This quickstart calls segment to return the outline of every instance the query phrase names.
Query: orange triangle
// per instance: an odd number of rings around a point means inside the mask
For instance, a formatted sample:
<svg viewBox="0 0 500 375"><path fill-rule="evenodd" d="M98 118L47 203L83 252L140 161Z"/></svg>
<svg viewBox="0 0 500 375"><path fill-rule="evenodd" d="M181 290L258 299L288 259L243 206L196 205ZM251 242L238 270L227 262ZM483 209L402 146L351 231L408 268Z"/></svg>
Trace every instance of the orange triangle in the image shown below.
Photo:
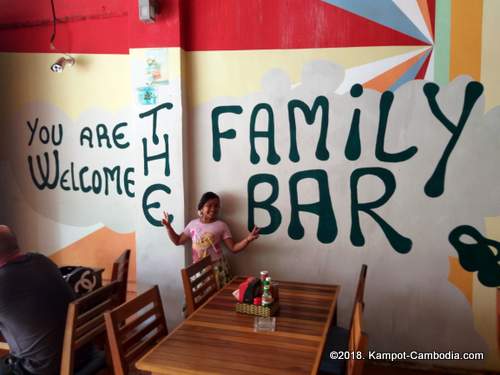
<svg viewBox="0 0 500 375"><path fill-rule="evenodd" d="M103 280L110 279L112 266L115 259L126 249L131 249L130 265L129 272L129 280L135 283L136 275L136 258L135 253L136 249L135 238L135 232L127 233L118 233L112 230L107 227L103 227L90 234L59 250L49 256L58 266L68 266L66 265L93 267L98 268L105 268L103 275Z"/></svg>
<svg viewBox="0 0 500 375"><path fill-rule="evenodd" d="M428 51L426 50L417 55L390 69L386 71L380 75L364 83L363 82L363 87L373 89L382 92L386 90L391 86L414 64Z"/></svg>
<svg viewBox="0 0 500 375"><path fill-rule="evenodd" d="M420 9L422 15L425 21L427 27L432 38L434 39L430 16L427 0L417 0L418 5Z"/></svg>
<svg viewBox="0 0 500 375"><path fill-rule="evenodd" d="M472 306L473 288L473 272L468 272L461 266L457 257L449 256L449 266L448 281L461 291L469 303Z"/></svg>

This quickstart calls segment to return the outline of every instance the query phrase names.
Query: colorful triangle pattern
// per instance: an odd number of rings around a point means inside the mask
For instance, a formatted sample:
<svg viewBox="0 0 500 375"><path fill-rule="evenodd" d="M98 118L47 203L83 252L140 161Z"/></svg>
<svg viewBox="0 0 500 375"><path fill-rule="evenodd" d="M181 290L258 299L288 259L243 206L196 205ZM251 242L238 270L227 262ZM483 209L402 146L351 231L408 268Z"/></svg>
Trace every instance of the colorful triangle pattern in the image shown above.
<svg viewBox="0 0 500 375"><path fill-rule="evenodd" d="M416 39L427 47L422 48L420 44L415 43L416 50L407 53L375 61L356 67L352 67L346 71L346 79L336 92L341 93L347 92L354 83L361 83L364 87L381 91L388 90L394 91L408 81L416 79L429 79L433 77L433 59L435 0L379 0L375 1L355 0L322 0L324 2L360 17L380 24L402 34ZM383 48L383 43L379 46Z"/></svg>

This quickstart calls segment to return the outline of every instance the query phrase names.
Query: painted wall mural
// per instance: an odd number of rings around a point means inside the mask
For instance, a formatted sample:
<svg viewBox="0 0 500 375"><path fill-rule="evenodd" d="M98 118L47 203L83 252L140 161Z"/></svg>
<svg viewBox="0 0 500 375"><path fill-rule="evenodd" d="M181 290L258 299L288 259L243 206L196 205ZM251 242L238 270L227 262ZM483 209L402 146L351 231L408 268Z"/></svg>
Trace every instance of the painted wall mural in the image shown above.
<svg viewBox="0 0 500 375"><path fill-rule="evenodd" d="M98 30L128 28L115 50L99 39L91 49L85 44L67 45L78 63L57 76L47 68L58 56L19 36L19 45L0 41L0 75L3 81L0 150L0 220L14 225L24 248L41 250L59 263L108 264L127 246L134 250L133 278L144 284L160 284L171 328L182 319L182 288L179 271L189 259L189 252L170 244L160 222L163 210L171 214L177 232L196 214L195 207L200 195L209 189L222 195L221 217L228 222L236 238L257 224L263 236L240 255L227 254L236 274L254 274L268 268L275 278L343 285L338 308L340 324L348 324L357 274L362 264L368 264L365 319L371 348L382 351L486 352L486 361L446 362L438 365L499 369L500 206L497 186L500 180L500 74L497 68L500 51L498 44L500 5L497 1L405 0L304 0L264 2L205 0L183 2L183 11L162 12L154 25L142 25L124 11L109 19L101 17ZM85 32L76 33L78 20L61 25L85 40ZM23 34L27 28L5 28L0 33ZM26 72L20 77L9 74L15 70Z"/></svg>
<svg viewBox="0 0 500 375"><path fill-rule="evenodd" d="M99 221L124 232L129 231L134 227L126 218L130 217L132 200L135 196L134 182L135 172L132 162L128 157L131 153L126 149L131 148L128 122L123 120L129 117L127 113L110 116L95 109L90 109L91 118L83 116L73 122L61 111L47 103L34 104L28 107L21 108L19 117L14 120L14 124L23 124L25 129L21 133L18 125L15 129L17 136L21 136L22 143L13 145L9 151L17 181L27 197L35 200L39 191L45 191L43 202L32 202L43 214L57 221L80 225L88 225ZM62 199L66 204L56 211L53 209L54 203ZM121 223L117 223L115 216L116 210L124 210L118 215L124 219ZM97 208L91 211L83 209L86 204ZM75 215L75 211L88 215ZM81 199L72 199L76 194Z"/></svg>
<svg viewBox="0 0 500 375"><path fill-rule="evenodd" d="M154 49L134 49L130 50L132 78L132 91L134 96L144 84L145 78L156 94L155 102L145 103L140 100L134 102L132 122L135 126L135 139L137 146L135 157L138 172L136 178L138 196L135 216L138 278L147 285L159 284L162 296L166 299L166 314L171 327L183 319L183 296L180 270L185 264L184 248L176 248L167 242L166 235L160 221L165 210L179 222L184 222L184 206L183 111L181 93L181 52L179 48L156 48ZM150 67L152 58L162 67L152 77Z"/></svg>
<svg viewBox="0 0 500 375"><path fill-rule="evenodd" d="M80 55L73 70L64 72L65 76L56 76L47 68L54 57L39 55L34 56L8 55L1 60L7 71L9 66L29 66L38 59L34 76L43 77L46 85L35 90L31 99L14 101L13 106L6 111L2 155L2 174L5 178L0 185L2 196L6 197L2 212L2 221L11 223L22 240L23 248L39 249L61 265L76 264L106 268L104 279L110 278L112 262L127 248L132 248L134 257L130 275L132 292L136 289L136 270L145 272L141 283L154 284L159 277L147 264L154 252L148 244L154 237L146 234L141 237L141 231L159 223L155 218L160 202L168 205L171 213L183 221L183 200L181 144L176 137L182 133L178 62L179 50L152 49L148 50L136 50L130 55L105 59L90 55ZM177 275L185 260L182 251L177 251L177 262L160 246L152 262L164 258L161 279L164 290L181 288ZM155 100L169 100L164 104L143 102L138 94L145 80L155 93ZM115 93L115 105L102 105L103 97L93 95L102 83ZM182 301L176 298L170 305L171 321L180 321L182 314ZM47 100L46 92L68 92L61 106L56 95ZM156 244L164 243L163 233L157 233ZM149 61L153 58L160 63L155 63L155 72L151 71ZM166 79L168 73L174 79L170 82ZM122 75L110 74L110 69ZM39 228L40 232L33 232L33 227ZM136 243L141 247L136 253Z"/></svg>
<svg viewBox="0 0 500 375"><path fill-rule="evenodd" d="M132 250L129 291L135 291L136 280L134 222L127 219L133 217L134 175L134 161L129 149L133 133L128 125L130 100L123 87L128 91L130 86L128 56L108 55L104 56L78 55L76 66L66 70L63 76L54 75L48 68L58 56L54 54L3 54L0 62L5 73L20 68L27 82L41 82L19 95L14 94L21 83L6 76L2 78L8 94L2 94L3 109L2 116L3 121L0 158L2 206L0 218L14 227L24 248L44 252L60 265L85 265L95 267L105 267L104 279L110 279L112 262L127 248ZM99 82L106 86L108 90L99 90Z"/></svg>
<svg viewBox="0 0 500 375"><path fill-rule="evenodd" d="M433 350L485 350L484 341L474 328L471 310L465 297L448 281L449 257L460 255L460 264L469 271L481 269L478 277L483 286L497 287L499 273L496 255L485 250L483 217L495 214L499 209L490 198L496 194L495 183L500 177L497 169L498 129L495 125L500 119L494 113L484 114L481 84L462 77L443 87L421 81L408 82L393 93L364 90L356 84L349 93L338 96L335 92L343 77L343 69L328 62L315 61L305 66L301 82L294 86L282 71L273 70L262 78L263 90L238 98L215 98L195 111L195 139L211 139L213 142L197 142L196 175L201 190L208 188L223 192L223 213L237 228L243 213L248 212L247 227L260 226L266 239L234 260L241 270L270 268L277 277L307 278L317 282L336 282L354 290L355 272L345 270L346 264L355 269L368 262L371 272L366 300L369 328L383 327L391 332L391 342L374 336L375 346L391 349L431 348L427 338L444 329L448 334L432 340ZM401 295L427 306L426 311L408 312L408 304L389 302ZM484 248L477 258L466 251L462 235L467 235ZM405 323L388 327L387 316L399 316ZM449 319L450 311L434 304L437 299L456 313ZM382 290L389 303L376 303ZM407 323L419 327L418 334L408 329ZM349 304L339 314L348 317ZM472 194L485 199L466 200ZM473 175L478 184L464 180ZM453 331L454 324L461 324L461 331ZM244 195L247 199L230 199Z"/></svg>
<svg viewBox="0 0 500 375"><path fill-rule="evenodd" d="M496 289L500 280L498 264L498 207L497 203L499 98L491 84L499 78L490 71L486 80L483 69L499 58L498 52L493 59L487 40L499 27L481 21L500 11L493 2L482 2L483 8L463 2L429 1L383 1L375 5L359 1L327 1L331 14L314 1L302 14L321 14L318 28L328 35L328 25L347 25L362 31L379 26L378 33L340 35L339 47L323 44L321 49L305 50L298 49L237 51L226 38L220 42L230 51L216 51L216 38L207 37L208 42L194 39L193 46L211 51L188 53L194 83L190 84L190 127L196 149L189 166L195 183L189 197L192 205L205 189L222 192L222 214L234 228L260 226L266 237L247 252L230 258L238 272L254 273L268 267L276 277L342 284L339 318L346 324L356 276L362 262L369 265L366 311L368 331L387 332L370 338L374 347L390 350L469 350L489 352L487 364L469 363L459 365L498 368ZM281 40L272 39L272 49L301 43L301 39L290 30ZM305 21L307 36L318 32ZM467 28L467 42L462 41Z"/></svg>
<svg viewBox="0 0 500 375"><path fill-rule="evenodd" d="M392 123L410 125L407 118L394 121L391 110L395 96L392 91L384 91L376 109L361 109L343 102L341 108L336 108L337 97L320 95L306 102L298 98L292 98L277 108L264 99L252 108L245 109L240 105L216 106L211 113L212 160L219 163L222 159L221 142L237 138L237 131L249 126L248 136L250 143L249 162L257 166L265 159L269 165L279 165L283 158L276 152L276 139L289 140L288 155L284 157L293 163L300 163L301 159L298 146L298 127L303 123L320 128L314 154L316 162L329 161L341 154L342 147L336 147L336 141L332 146L334 153L327 145L335 124L346 127L346 135L336 131L335 136L340 138L339 143L345 139L344 155L345 161L357 162L363 153L361 135L376 129L376 136L374 148L375 159L380 163L404 163L416 155L420 147L413 145L397 152L388 152L386 148L386 135L389 139L388 121L391 117ZM412 249L412 241L397 231L374 211L389 201L397 186L394 174L384 167L359 167L350 174L351 216L352 225L350 232L351 245L362 246L366 243L359 222L359 212L370 215L380 227L394 250L404 254ZM333 243L339 231L328 186L328 176L325 170L316 169L294 173L289 180L291 220L288 229L288 236L296 241L304 237L304 229L300 222L299 211L308 212L318 215L317 240L322 243ZM443 113L451 110L439 106L436 99L440 87L433 83L426 83L412 94L416 101L419 96L428 104L428 110L436 120L450 132L451 136L422 190L429 198L439 198L444 192L447 165L473 108L484 90L479 82L468 82L463 93L456 92L456 97L463 101L463 108L452 117L460 119L456 124ZM250 176L248 183L248 229L254 228L256 208L267 211L270 217L270 224L261 227L261 234L274 233L279 229L283 214L273 204L278 197L279 183L276 175L260 173ZM360 203L358 197L358 183L365 176L377 177L385 187L383 196L374 201ZM300 205L297 187L303 179L312 179L316 181L319 191L319 201L314 204ZM483 236L469 228L459 227L450 235L456 248L463 245L458 239L462 233L470 235L478 241L484 242ZM494 257L479 263L490 269L491 279L484 285L499 286L497 263ZM322 65L318 62L314 67L305 69L319 71L322 78L331 85L341 81L343 77L335 77L331 80L326 79L328 72L335 71L336 67L325 67L322 72ZM256 201L254 194L260 184L268 184L272 187L269 196L262 201ZM362 105L363 86L356 84L351 88L350 96ZM256 144L261 137L268 143L267 150L261 158L256 149ZM234 128L221 131L222 117L228 118ZM404 108L395 111L404 113L410 110L407 102L395 100ZM360 119L377 117L378 110L378 124L364 122ZM343 118L352 118L351 123L344 123ZM244 112L250 112L250 119L243 117ZM264 129L257 130L260 119ZM339 113L348 107L347 114ZM277 132L288 132L284 137ZM350 116L349 107L355 107ZM370 153L373 149L371 143L368 147ZM308 146L302 150L312 151ZM410 107L417 104L412 100ZM468 263L461 257L462 263Z"/></svg>

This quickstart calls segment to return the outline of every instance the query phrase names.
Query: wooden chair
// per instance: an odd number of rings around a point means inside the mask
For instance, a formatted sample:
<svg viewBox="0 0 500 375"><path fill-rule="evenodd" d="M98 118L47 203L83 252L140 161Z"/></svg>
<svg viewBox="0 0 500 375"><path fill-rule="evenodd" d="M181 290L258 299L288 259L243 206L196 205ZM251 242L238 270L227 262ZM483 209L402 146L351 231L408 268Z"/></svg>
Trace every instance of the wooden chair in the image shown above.
<svg viewBox="0 0 500 375"><path fill-rule="evenodd" d="M362 309L364 310L364 293L366 281L367 269L367 265L363 264L361 269L355 296L355 300L359 301L362 305ZM354 315L354 309L353 311L353 317Z"/></svg>
<svg viewBox="0 0 500 375"><path fill-rule="evenodd" d="M217 291L217 286L214 269L210 256L207 256L199 261L181 270L187 311L186 312L186 316L190 315L210 297Z"/></svg>
<svg viewBox="0 0 500 375"><path fill-rule="evenodd" d="M168 330L164 312L159 292L158 285L119 306L112 310L105 313L106 328L109 341L114 372L115 375L123 375L129 373L129 367L168 334Z"/></svg>
<svg viewBox="0 0 500 375"><path fill-rule="evenodd" d="M497 336L498 348L500 348L500 289L498 286L496 295L497 301L496 309L497 317Z"/></svg>
<svg viewBox="0 0 500 375"><path fill-rule="evenodd" d="M320 375L332 374L339 375L358 375L362 373L365 360L352 357L352 354L362 353L366 356L368 344L368 338L362 331L362 316L364 308L364 293L367 270L367 265L363 265L359 277L355 295L353 309L349 329L336 326L331 327L326 340L325 348L318 373ZM348 360L334 360L329 357L331 351L346 352L350 353Z"/></svg>
<svg viewBox="0 0 500 375"><path fill-rule="evenodd" d="M129 267L131 250L127 249L113 262L111 281L119 281L122 283L120 292L118 300L119 304L126 302L128 275Z"/></svg>
<svg viewBox="0 0 500 375"><path fill-rule="evenodd" d="M74 373L75 359L75 354L81 347L90 358L76 373L82 373L86 374L93 373L106 367L106 359L104 353L96 351L87 353L93 342L105 342L106 337L105 330L104 312L115 307L121 285L120 282L111 282L111 283L94 291L89 293L70 303L68 307L61 363L60 375L70 375Z"/></svg>
<svg viewBox="0 0 500 375"><path fill-rule="evenodd" d="M1 358L9 354L10 350L10 348L1 334L0 332L0 361L1 359Z"/></svg>
<svg viewBox="0 0 500 375"><path fill-rule="evenodd" d="M10 348L2 334L0 332L0 358L9 353Z"/></svg>

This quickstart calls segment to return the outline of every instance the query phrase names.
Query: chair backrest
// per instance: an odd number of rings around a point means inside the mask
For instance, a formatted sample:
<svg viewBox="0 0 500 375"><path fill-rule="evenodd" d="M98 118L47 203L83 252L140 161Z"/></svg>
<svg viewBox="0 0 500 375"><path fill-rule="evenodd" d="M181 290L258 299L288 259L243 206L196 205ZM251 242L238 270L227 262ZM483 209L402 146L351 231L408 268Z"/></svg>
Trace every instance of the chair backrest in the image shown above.
<svg viewBox="0 0 500 375"><path fill-rule="evenodd" d="M156 345L161 338L167 336L168 332L165 316L159 292L158 285L154 287L110 311L105 313L106 327L113 365L114 375L120 375L127 374L130 365L132 364L155 345Z"/></svg>
<svg viewBox="0 0 500 375"><path fill-rule="evenodd" d="M105 330L104 312L115 307L120 286L120 282L111 282L111 283L85 295L70 303L68 307L61 363L61 375L68 375L73 374L73 370L75 358L75 352L86 344L93 342L97 340L106 338Z"/></svg>
<svg viewBox="0 0 500 375"><path fill-rule="evenodd" d="M364 293L366 280L367 270L367 265L363 263L360 273L358 281L358 283L355 296L355 303L360 302L362 306L362 309L364 309ZM353 317L354 315L354 308L353 310Z"/></svg>
<svg viewBox="0 0 500 375"><path fill-rule="evenodd" d="M207 256L199 261L181 270L187 310L187 317L191 314L217 291L217 286L214 269L210 256Z"/></svg>
<svg viewBox="0 0 500 375"><path fill-rule="evenodd" d="M346 368L346 375L353 375L359 373L358 368L360 358L357 358L358 353L364 353L365 349L363 348L364 344L363 341L364 339L362 331L362 321L363 307L360 301L355 303L354 308L353 317L349 332L348 353L351 353L347 361Z"/></svg>
<svg viewBox="0 0 500 375"><path fill-rule="evenodd" d="M121 304L126 300L127 289L128 275L130 259L131 250L127 249L117 258L113 264L112 272L111 281L121 281L121 288L118 302Z"/></svg>
<svg viewBox="0 0 500 375"><path fill-rule="evenodd" d="M357 353L361 353L365 354L367 342L367 338L362 331L362 321L364 306L364 293L367 271L367 265L363 264L361 269L355 296L349 331L348 352L355 354L348 357L346 368L346 375L353 375L361 373L363 362L356 358Z"/></svg>

